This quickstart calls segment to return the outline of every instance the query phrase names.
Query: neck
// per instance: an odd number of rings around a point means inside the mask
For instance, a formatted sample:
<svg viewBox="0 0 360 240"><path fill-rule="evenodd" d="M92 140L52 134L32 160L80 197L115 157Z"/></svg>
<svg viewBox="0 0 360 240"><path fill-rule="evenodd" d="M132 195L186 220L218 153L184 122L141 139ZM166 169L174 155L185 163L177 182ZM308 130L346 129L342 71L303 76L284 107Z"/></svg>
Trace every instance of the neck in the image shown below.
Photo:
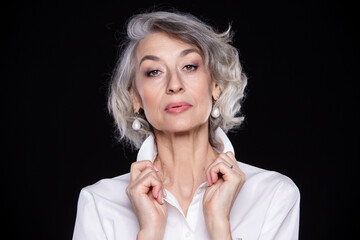
<svg viewBox="0 0 360 240"><path fill-rule="evenodd" d="M161 177L166 188L169 189L181 198L191 198L196 190L206 179L205 171L210 164L215 160L218 154L211 146L208 139L208 123L201 126L188 132L177 133L155 132L158 151L158 155L154 164L159 170L160 177Z"/></svg>

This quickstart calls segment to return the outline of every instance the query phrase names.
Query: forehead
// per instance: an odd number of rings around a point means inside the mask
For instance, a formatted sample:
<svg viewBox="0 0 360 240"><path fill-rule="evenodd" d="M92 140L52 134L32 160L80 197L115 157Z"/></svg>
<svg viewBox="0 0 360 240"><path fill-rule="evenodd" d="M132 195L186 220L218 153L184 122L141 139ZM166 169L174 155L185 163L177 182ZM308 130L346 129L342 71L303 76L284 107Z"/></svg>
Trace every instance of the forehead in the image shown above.
<svg viewBox="0 0 360 240"><path fill-rule="evenodd" d="M180 52L186 49L194 49L198 50L198 48L194 45L183 41L167 34L162 32L155 32L157 33L152 33L148 35L143 39L139 43L136 50L136 55L138 60L145 55L155 55L163 53L171 53L175 54Z"/></svg>

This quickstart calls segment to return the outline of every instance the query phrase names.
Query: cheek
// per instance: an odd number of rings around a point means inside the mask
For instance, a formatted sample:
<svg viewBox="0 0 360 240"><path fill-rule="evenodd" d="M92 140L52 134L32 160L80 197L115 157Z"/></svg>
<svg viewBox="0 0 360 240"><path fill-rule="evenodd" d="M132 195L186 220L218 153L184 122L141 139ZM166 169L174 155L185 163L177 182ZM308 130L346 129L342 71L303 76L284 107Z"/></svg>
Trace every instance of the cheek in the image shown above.
<svg viewBox="0 0 360 240"><path fill-rule="evenodd" d="M150 84L141 79L136 79L136 86L141 99L142 104L145 112L146 110L146 108L153 106L154 106L154 101L156 101L157 91L155 86L157 85L153 84Z"/></svg>
<svg viewBox="0 0 360 240"><path fill-rule="evenodd" d="M198 95L199 99L198 100L199 104L203 106L205 108L209 108L207 107L211 108L212 106L212 98L210 94L209 93L206 88L202 90L202 92Z"/></svg>
<svg viewBox="0 0 360 240"><path fill-rule="evenodd" d="M195 86L194 87L194 96L196 96L198 97L198 101L202 103L203 104L208 104L212 105L212 97L211 88L210 79L209 81L206 77L203 81L199 81L199 83ZM208 105L203 105L206 106Z"/></svg>
<svg viewBox="0 0 360 240"><path fill-rule="evenodd" d="M207 81L202 84L197 85L196 88L193 88L192 96L196 97L195 98L197 103L198 103L199 111L206 119L210 114L212 107L212 101L211 88Z"/></svg>
<svg viewBox="0 0 360 240"><path fill-rule="evenodd" d="M144 87L139 93L141 98L145 115L148 121L152 124L159 114L158 109L160 105L161 101L159 97L161 95L153 88L148 88L144 89Z"/></svg>
<svg viewBox="0 0 360 240"><path fill-rule="evenodd" d="M156 106L156 95L151 91L143 91L140 95L141 98L143 103L144 110L147 111L147 110Z"/></svg>

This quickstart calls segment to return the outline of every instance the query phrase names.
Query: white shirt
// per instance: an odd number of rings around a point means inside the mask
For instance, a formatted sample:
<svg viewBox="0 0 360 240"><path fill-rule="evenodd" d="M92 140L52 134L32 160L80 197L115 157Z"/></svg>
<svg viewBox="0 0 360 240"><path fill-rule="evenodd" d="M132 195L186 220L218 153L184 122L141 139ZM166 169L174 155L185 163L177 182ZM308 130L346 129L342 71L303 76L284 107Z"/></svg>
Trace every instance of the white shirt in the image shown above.
<svg viewBox="0 0 360 240"><path fill-rule="evenodd" d="M246 181L233 205L230 216L231 232L233 239L250 240L293 240L298 239L300 199L300 194L298 189L291 179L279 173L262 169L239 162L239 167L246 175ZM136 239L139 228L137 217L125 192L130 180L130 173L110 179L104 179L81 190L79 198L76 221L72 240L118 240L122 239L129 240ZM163 239L178 240L195 240L210 239L207 231L203 214L202 202L207 183L205 182L198 188L188 209L186 218L177 200L170 192L166 190L167 195L165 199L168 210L168 219ZM146 160L154 160L157 154L154 138L150 136L144 142L138 153L137 161ZM219 127L214 134L222 143L223 148L221 152L234 151L233 146L224 132Z"/></svg>

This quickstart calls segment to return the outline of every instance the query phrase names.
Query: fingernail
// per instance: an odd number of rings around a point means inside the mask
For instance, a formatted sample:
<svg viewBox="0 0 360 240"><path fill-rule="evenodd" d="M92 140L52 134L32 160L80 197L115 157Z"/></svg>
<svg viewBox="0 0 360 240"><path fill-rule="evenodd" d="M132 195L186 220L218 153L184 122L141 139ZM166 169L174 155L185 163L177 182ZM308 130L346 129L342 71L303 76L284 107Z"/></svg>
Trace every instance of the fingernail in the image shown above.
<svg viewBox="0 0 360 240"><path fill-rule="evenodd" d="M167 195L165 189L163 189L163 196L166 197Z"/></svg>
<svg viewBox="0 0 360 240"><path fill-rule="evenodd" d="M207 185L210 186L211 186L211 180L208 176L207 178Z"/></svg>
<svg viewBox="0 0 360 240"><path fill-rule="evenodd" d="M164 201L164 198L162 196L161 198L161 202L163 205Z"/></svg>
<svg viewBox="0 0 360 240"><path fill-rule="evenodd" d="M160 171L158 169L154 164L153 166L153 167L156 172Z"/></svg>

